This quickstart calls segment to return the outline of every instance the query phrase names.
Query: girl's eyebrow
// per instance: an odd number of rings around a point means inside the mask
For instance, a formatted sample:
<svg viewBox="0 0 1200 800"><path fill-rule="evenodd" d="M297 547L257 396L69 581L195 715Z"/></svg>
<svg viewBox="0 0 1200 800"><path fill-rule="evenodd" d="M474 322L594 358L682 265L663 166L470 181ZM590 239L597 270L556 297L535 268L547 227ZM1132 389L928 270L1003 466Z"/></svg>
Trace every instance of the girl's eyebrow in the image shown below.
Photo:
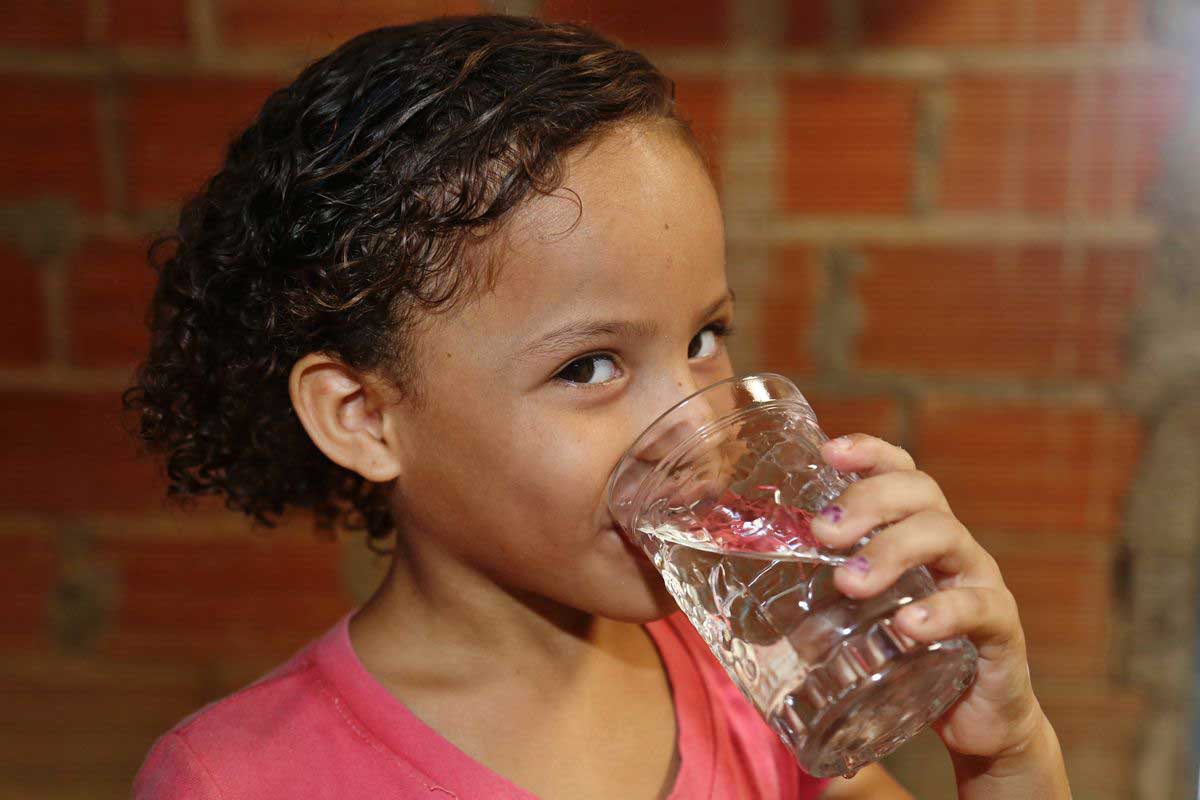
<svg viewBox="0 0 1200 800"><path fill-rule="evenodd" d="M661 332L661 326L656 321L614 321L580 320L562 325L540 336L520 349L514 357L519 360L528 360L550 355L584 344L600 336L612 336L635 340L651 338ZM698 315L701 320L712 315L727 302L734 302L735 296L732 289L727 289L725 294L707 307Z"/></svg>

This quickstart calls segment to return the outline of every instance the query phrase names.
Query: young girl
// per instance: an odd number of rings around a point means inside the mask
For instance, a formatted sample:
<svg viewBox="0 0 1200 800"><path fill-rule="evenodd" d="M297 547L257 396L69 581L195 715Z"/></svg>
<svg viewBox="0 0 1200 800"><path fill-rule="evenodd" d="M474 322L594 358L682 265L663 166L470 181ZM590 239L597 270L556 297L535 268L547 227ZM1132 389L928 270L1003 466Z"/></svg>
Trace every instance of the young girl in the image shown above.
<svg viewBox="0 0 1200 800"><path fill-rule="evenodd" d="M878 764L832 782L809 777L729 680L674 605L654 569L615 529L602 495L610 470L639 432L676 401L733 373L724 342L734 304L726 282L722 218L714 188L688 127L674 115L673 85L640 56L578 27L504 15L435 20L365 33L316 63L268 99L254 123L232 143L222 169L186 208L159 272L150 355L126 401L140 415L142 439L164 452L174 495L223 494L230 505L268 523L289 506L308 508L322 524L363 527L370 543L395 536L390 571L374 597L256 683L189 716L155 743L134 783L135 798L540 798L592 799L909 798ZM906 610L900 624L918 641L968 634L980 650L978 679L936 726L952 757L962 798L1065 798L1069 795L1057 739L1032 692L1018 613L994 562L953 516L936 484L899 447L861 434L826 444L824 455L835 467L864 473L815 532L830 546L847 546L878 525L890 525L835 575L837 588L854 598L878 594L911 565L930 564L943 590Z"/></svg>

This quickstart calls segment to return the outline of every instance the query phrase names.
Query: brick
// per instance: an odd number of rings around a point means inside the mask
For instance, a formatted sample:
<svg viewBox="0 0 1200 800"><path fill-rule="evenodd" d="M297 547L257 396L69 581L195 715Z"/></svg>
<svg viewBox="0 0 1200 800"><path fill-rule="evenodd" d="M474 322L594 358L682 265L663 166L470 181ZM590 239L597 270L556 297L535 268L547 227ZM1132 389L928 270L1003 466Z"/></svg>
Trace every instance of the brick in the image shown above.
<svg viewBox="0 0 1200 800"><path fill-rule="evenodd" d="M1124 687L1107 685L1102 682L1077 682L1069 689L1054 687L1050 692L1035 684L1039 699L1060 740L1075 796L1119 800L1137 796L1133 782L1135 761L1133 755L1140 736L1140 722L1145 716L1147 704L1143 693Z"/></svg>
<svg viewBox="0 0 1200 800"><path fill-rule="evenodd" d="M1069 533L1013 531L999 533L972 526L972 533L984 548L996 558L1006 583L1016 598L1025 635L1030 665L1036 686L1045 681L1105 681L1110 673L1109 654L1109 632L1112 621L1110 548L1091 546L1080 550L1075 536ZM952 496L951 501L962 519L963 512ZM921 467L927 467L927 459L921 458Z"/></svg>
<svg viewBox="0 0 1200 800"><path fill-rule="evenodd" d="M1129 215L1146 209L1149 192L1160 174L1167 137L1180 125L1187 98L1186 79L1181 71L1160 70L1106 75L1098 84L1098 110L1086 119L1094 138L1085 163L1091 187L1087 195L1087 208L1092 214Z"/></svg>
<svg viewBox="0 0 1200 800"><path fill-rule="evenodd" d="M914 423L914 450L919 466L939 482L957 516L970 528L1038 535L1050 534L1111 540L1120 522L1123 503L1140 448L1139 426L1134 418L1108 409L974 399L948 395L931 395L919 403Z"/></svg>
<svg viewBox="0 0 1200 800"><path fill-rule="evenodd" d="M1133 70L1122 73L1107 71L1095 74L1094 98L1089 104L1073 76L961 76L950 81L952 104L948 122L940 196L945 209L960 211L1021 211L1050 214L1070 210L1073 202L1093 214L1128 214L1139 206L1158 167L1163 139L1179 111L1182 94L1180 75L1170 70ZM1083 182L1074 190L1081 199L1073 201L1071 181ZM1076 130L1086 133L1077 140Z"/></svg>
<svg viewBox="0 0 1200 800"><path fill-rule="evenodd" d="M103 209L106 204L100 161L97 127L97 109L92 86L79 81L42 78L10 77L0 82L0 106L6 109L5 123L0 130L0 148L5 154L5 167L0 176L0 198L6 201L46 198L63 198L91 211Z"/></svg>
<svg viewBox="0 0 1200 800"><path fill-rule="evenodd" d="M756 317L763 369L792 376L812 374L816 363L811 349L817 308L824 291L824 272L817 251L804 247L791 247L776 251L770 258L768 278L764 286L756 289L761 295Z"/></svg>
<svg viewBox="0 0 1200 800"><path fill-rule="evenodd" d="M803 48L810 47L818 47L830 44L833 34L831 11L831 4L826 2L795 2L786 4L786 20L783 41L786 46Z"/></svg>
<svg viewBox="0 0 1200 800"><path fill-rule="evenodd" d="M898 441L901 434L899 409L896 401L893 397L862 395L838 395L826 392L806 391L801 382L800 387L816 414L821 429L831 438L850 433L866 433L893 442Z"/></svg>
<svg viewBox="0 0 1200 800"><path fill-rule="evenodd" d="M407 0L403 4L389 0L323 1L291 2L287 0L226 0L218 5L218 24L223 41L231 45L301 50L312 55L327 53L351 37L377 27L406 24L426 18L444 15L481 13L486 10L482 0Z"/></svg>
<svg viewBox="0 0 1200 800"><path fill-rule="evenodd" d="M926 46L962 48L1013 45L1058 45L1086 41L1116 42L1139 38L1142 34L1141 19L1143 4L1133 0L1115 0L1105 3L1102 24L1093 32L1083 24L1091 10L1085 0L1041 0L1022 3L1021 8L988 0L865 0L862 10L863 42L872 46Z"/></svg>
<svg viewBox="0 0 1200 800"><path fill-rule="evenodd" d="M122 428L119 397L117 392L73 393L31 390L0 391L0 440L6 443L0 455L0 511L64 513L86 511L110 511L161 507L165 484L152 460L136 457L136 443Z"/></svg>
<svg viewBox="0 0 1200 800"><path fill-rule="evenodd" d="M676 81L677 115L690 122L694 134L710 166L712 177L719 192L723 182L722 148L728 128L728 93L725 85L722 81L697 78L685 78Z"/></svg>
<svg viewBox="0 0 1200 800"><path fill-rule="evenodd" d="M25 652L35 650L46 650L49 645L47 613L58 570L58 555L52 543L42 536L17 533L0 538L5 550L5 557L0 563L0 585L4 586L5 614L0 615L0 653Z"/></svg>
<svg viewBox="0 0 1200 800"><path fill-rule="evenodd" d="M120 45L149 46L175 46L184 45L188 42L187 0L110 0L108 7L108 25L107 32L110 42Z"/></svg>
<svg viewBox="0 0 1200 800"><path fill-rule="evenodd" d="M94 779L108 784L123 774L128 797L128 784L155 738L205 702L206 666L194 663L116 663L93 657L86 659L46 656L8 658L0 662L0 699L9 722L0 731L0 773L6 786L11 780L65 791L71 784L86 780L90 791Z"/></svg>
<svg viewBox="0 0 1200 800"><path fill-rule="evenodd" d="M114 565L122 587L120 603L115 613L113 628L99 646L108 656L124 658L187 658L214 657L282 659L335 622L351 605L340 581L338 552L334 544L313 537L282 533L216 541L209 540L109 538L97 544L97 556Z"/></svg>
<svg viewBox="0 0 1200 800"><path fill-rule="evenodd" d="M145 79L131 86L126 106L130 195L134 208L145 209L177 204L198 190L221 166L226 149L231 140L251 123L265 100L278 85L272 82L203 77L185 79Z"/></svg>
<svg viewBox="0 0 1200 800"><path fill-rule="evenodd" d="M148 264L145 242L96 240L89 243L73 258L69 275L69 349L72 362L88 366L130 366L145 357L149 340L145 320L148 304L153 292L155 274Z"/></svg>
<svg viewBox="0 0 1200 800"><path fill-rule="evenodd" d="M1028 611L1027 604L1020 607L1021 617L1026 636L1027 659L1035 681L1054 679L1073 679L1106 680L1112 669L1109 659L1108 633L1110 622L1107 612L1096 611L1091 618L1082 614L1071 616L1053 613L1042 615L1045 607L1037 606Z"/></svg>
<svg viewBox="0 0 1200 800"><path fill-rule="evenodd" d="M730 0L701 0L695 3L688 0L546 0L541 15L548 20L578 22L593 28L601 34L613 38L630 47L721 47L729 41Z"/></svg>
<svg viewBox="0 0 1200 800"><path fill-rule="evenodd" d="M912 187L917 96L913 85L896 81L824 76L791 78L783 81L781 203L783 210L796 213L902 213L908 208Z"/></svg>
<svg viewBox="0 0 1200 800"><path fill-rule="evenodd" d="M20 47L45 47L66 48L83 46L87 41L86 23L89 3L84 0L53 0L49 2L14 3L7 5L4 24L0 29L0 43Z"/></svg>
<svg viewBox="0 0 1200 800"><path fill-rule="evenodd" d="M974 538L997 560L1006 584L1016 598L1035 679L1078 679L1084 676L1103 681L1108 674L1108 634L1112 619L1111 596L1111 572L1108 548L1094 547L1081 551L1070 536L1063 534L1040 534L1034 537L1023 533L996 534L973 529Z"/></svg>
<svg viewBox="0 0 1200 800"><path fill-rule="evenodd" d="M855 362L866 368L941 374L969 374L1041 377L1079 376L1115 380L1120 376L1126 332L1139 287L1149 271L1149 253L1138 248L1086 250L1076 265L1058 245L1034 246L934 245L930 246L877 246L863 250L869 268L858 277L857 290L865 311L864 327L855 343Z"/></svg>
<svg viewBox="0 0 1200 800"><path fill-rule="evenodd" d="M1103 681L1111 674L1112 668L1108 658L1108 647L1105 640L1088 643L1084 646L1076 645L1065 646L1054 639L1060 634L1050 624L1041 624L1032 633L1032 639L1027 641L1027 659L1036 688L1039 681L1050 679L1081 679ZM1108 627L1101 628L1106 637Z"/></svg>
<svg viewBox="0 0 1200 800"><path fill-rule="evenodd" d="M6 334L0 341L0 365L7 366L29 365L41 362L47 356L47 341L44 303L42 295L42 278L39 268L10 246L0 245L0 315L5 321Z"/></svg>

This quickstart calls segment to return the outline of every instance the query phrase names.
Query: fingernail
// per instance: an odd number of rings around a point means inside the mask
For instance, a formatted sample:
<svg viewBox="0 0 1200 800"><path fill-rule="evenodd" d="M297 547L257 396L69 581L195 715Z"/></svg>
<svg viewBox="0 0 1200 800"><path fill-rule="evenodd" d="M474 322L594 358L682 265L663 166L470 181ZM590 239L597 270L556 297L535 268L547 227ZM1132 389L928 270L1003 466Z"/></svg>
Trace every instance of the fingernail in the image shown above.
<svg viewBox="0 0 1200 800"><path fill-rule="evenodd" d="M834 439L830 440L830 445L836 450L840 452L848 451L853 445L853 440L848 436L842 436Z"/></svg>
<svg viewBox="0 0 1200 800"><path fill-rule="evenodd" d="M855 556L847 561L845 565L850 569L861 576L870 573L870 563L864 556Z"/></svg>
<svg viewBox="0 0 1200 800"><path fill-rule="evenodd" d="M929 617L929 610L923 606L910 606L898 612L904 623L919 625L927 621Z"/></svg>
<svg viewBox="0 0 1200 800"><path fill-rule="evenodd" d="M840 522L844 514L844 509L840 506L836 504L831 504L822 509L819 515L821 519L829 523L836 524Z"/></svg>

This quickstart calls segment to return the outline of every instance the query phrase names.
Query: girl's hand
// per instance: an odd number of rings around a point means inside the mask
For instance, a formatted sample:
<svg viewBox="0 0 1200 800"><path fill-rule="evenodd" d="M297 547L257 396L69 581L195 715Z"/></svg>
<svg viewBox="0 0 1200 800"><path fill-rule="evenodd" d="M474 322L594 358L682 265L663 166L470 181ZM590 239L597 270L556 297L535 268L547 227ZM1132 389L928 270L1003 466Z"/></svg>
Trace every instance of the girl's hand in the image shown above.
<svg viewBox="0 0 1200 800"><path fill-rule="evenodd" d="M972 640L979 653L977 678L960 699L932 726L950 751L962 787L968 772L998 777L1024 769L1031 755L1058 753L1057 742L1032 689L1023 633L1014 597L1005 585L997 564L953 514L937 482L915 468L914 461L905 450L863 433L828 441L821 450L828 464L841 471L854 471L864 476L814 519L812 530L819 539L834 548L850 547L874 528L886 526L854 555L852 561L835 570L834 585L848 597L863 598L879 594L908 569L921 565L929 567L939 591L898 611L896 621L902 631L918 641L927 642L963 634ZM987 791L977 796L1008 796Z"/></svg>

